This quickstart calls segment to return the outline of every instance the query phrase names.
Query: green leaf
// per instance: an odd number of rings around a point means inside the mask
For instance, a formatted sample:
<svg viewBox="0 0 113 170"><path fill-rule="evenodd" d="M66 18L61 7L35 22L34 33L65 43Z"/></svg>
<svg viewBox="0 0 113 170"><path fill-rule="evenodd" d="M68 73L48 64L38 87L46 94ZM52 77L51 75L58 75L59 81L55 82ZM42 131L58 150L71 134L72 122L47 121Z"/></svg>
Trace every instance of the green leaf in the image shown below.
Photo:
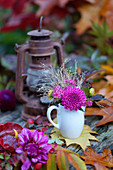
<svg viewBox="0 0 113 170"><path fill-rule="evenodd" d="M9 155L5 155L5 160L7 160L11 157Z"/></svg>
<svg viewBox="0 0 113 170"><path fill-rule="evenodd" d="M97 95L91 97L90 99L95 100L93 101L98 101L104 99L104 96L102 95L97 94Z"/></svg>
<svg viewBox="0 0 113 170"><path fill-rule="evenodd" d="M57 170L56 162L55 157L55 153L50 154L52 153L48 153L48 159L46 164L47 170Z"/></svg>
<svg viewBox="0 0 113 170"><path fill-rule="evenodd" d="M106 21L104 21L102 26L99 25L95 23L92 24L92 31L90 33L95 36L94 39L95 43L96 43L100 53L104 55L109 55L110 57L113 53L109 40L109 37L110 39L113 35L113 29L111 32L109 29L108 25ZM92 56L92 61L94 61L93 58ZM95 60L95 57L94 58Z"/></svg>
<svg viewBox="0 0 113 170"><path fill-rule="evenodd" d="M89 89L86 87L82 86L81 88L84 92L87 97L91 94L89 94Z"/></svg>
<svg viewBox="0 0 113 170"><path fill-rule="evenodd" d="M91 61L94 62L98 56L98 52L99 54L98 50L95 50L92 55L91 57Z"/></svg>
<svg viewBox="0 0 113 170"><path fill-rule="evenodd" d="M68 157L69 163L70 163L77 169L82 170L86 170L86 166L84 162L84 161L81 160L77 155L73 154L69 154L65 153L67 154L67 159Z"/></svg>
<svg viewBox="0 0 113 170"><path fill-rule="evenodd" d="M57 163L59 170L69 170L69 162L66 155L66 152L62 151L58 151L56 157Z"/></svg>
<svg viewBox="0 0 113 170"><path fill-rule="evenodd" d="M113 37L113 30L107 33L107 37L110 38L112 35Z"/></svg>
<svg viewBox="0 0 113 170"><path fill-rule="evenodd" d="M4 159L3 154L4 153L0 153L0 159Z"/></svg>
<svg viewBox="0 0 113 170"><path fill-rule="evenodd" d="M60 140L57 138L56 137L56 142L58 145L62 145L64 142Z"/></svg>
<svg viewBox="0 0 113 170"><path fill-rule="evenodd" d="M49 139L49 143L48 141L49 144L56 143L59 145L63 145L61 144L65 143L57 138L53 139Z"/></svg>
<svg viewBox="0 0 113 170"><path fill-rule="evenodd" d="M107 60L107 56L101 56L97 58L96 61L98 62L102 62Z"/></svg>
<svg viewBox="0 0 113 170"><path fill-rule="evenodd" d="M12 164L11 166L8 162L5 166L6 170L12 170Z"/></svg>
<svg viewBox="0 0 113 170"><path fill-rule="evenodd" d="M103 30L106 35L108 31L109 30L107 22L104 20L103 24L102 27L103 25Z"/></svg>

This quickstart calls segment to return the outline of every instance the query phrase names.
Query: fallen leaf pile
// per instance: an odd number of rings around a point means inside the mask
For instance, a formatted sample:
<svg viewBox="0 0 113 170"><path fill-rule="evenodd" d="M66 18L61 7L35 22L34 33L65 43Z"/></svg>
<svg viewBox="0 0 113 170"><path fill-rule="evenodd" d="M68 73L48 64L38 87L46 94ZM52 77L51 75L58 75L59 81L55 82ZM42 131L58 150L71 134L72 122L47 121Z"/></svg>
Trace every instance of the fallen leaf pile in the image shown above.
<svg viewBox="0 0 113 170"><path fill-rule="evenodd" d="M111 61L110 65L102 65L102 69L104 69L104 71L105 77L103 74L103 80L101 80L98 82L92 83L92 86L96 89L96 93L99 94L101 94L110 101L105 101L103 100L99 102L98 101L98 106L100 107L94 107L86 108L86 110L85 115L87 116L94 115L99 116L103 116L103 117L96 125L96 126L100 126L113 121L113 74L112 76L113 72L113 64Z"/></svg>
<svg viewBox="0 0 113 170"><path fill-rule="evenodd" d="M96 170L109 170L105 167L113 167L113 157L111 153L111 150L109 149L104 149L102 154L100 154L96 153L93 149L89 148L88 147L87 152L86 150L82 156L81 154L81 159L82 157L85 161L85 164L89 164L94 166Z"/></svg>

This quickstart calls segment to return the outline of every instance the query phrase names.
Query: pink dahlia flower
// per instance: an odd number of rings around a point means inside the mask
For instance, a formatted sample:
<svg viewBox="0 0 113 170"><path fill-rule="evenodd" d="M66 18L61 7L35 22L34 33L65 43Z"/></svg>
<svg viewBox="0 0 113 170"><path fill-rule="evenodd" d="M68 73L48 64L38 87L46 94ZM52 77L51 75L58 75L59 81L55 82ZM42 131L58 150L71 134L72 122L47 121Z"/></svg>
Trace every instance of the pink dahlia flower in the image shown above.
<svg viewBox="0 0 113 170"><path fill-rule="evenodd" d="M76 81L72 80L64 80L64 82L70 85L75 86L76 85Z"/></svg>
<svg viewBox="0 0 113 170"><path fill-rule="evenodd" d="M6 90L1 90L0 93L0 108L2 111L13 110L16 104L16 97L14 93L10 90L4 89Z"/></svg>
<svg viewBox="0 0 113 170"><path fill-rule="evenodd" d="M62 94L62 90L60 86L55 86L54 88L53 86L54 92L52 94L53 97L56 98L60 99Z"/></svg>
<svg viewBox="0 0 113 170"><path fill-rule="evenodd" d="M48 152L52 149L52 147L49 143L48 145L48 137L44 135L43 136L43 132L38 132L37 130L33 130L32 133L29 129L25 128L24 128L18 136L19 138L19 143L20 147L16 149L17 154L18 153L21 153L26 152L27 154L27 158L24 162L21 168L23 169L21 170L28 170L30 167L32 162L33 163L46 163L46 162L48 159L48 154L47 156Z"/></svg>
<svg viewBox="0 0 113 170"><path fill-rule="evenodd" d="M64 88L64 91L61 99L62 103L62 106L63 104L65 109L70 109L71 111L74 110L76 111L82 107L80 106L85 106L86 104L86 98L85 94L82 90L77 87L68 86Z"/></svg>

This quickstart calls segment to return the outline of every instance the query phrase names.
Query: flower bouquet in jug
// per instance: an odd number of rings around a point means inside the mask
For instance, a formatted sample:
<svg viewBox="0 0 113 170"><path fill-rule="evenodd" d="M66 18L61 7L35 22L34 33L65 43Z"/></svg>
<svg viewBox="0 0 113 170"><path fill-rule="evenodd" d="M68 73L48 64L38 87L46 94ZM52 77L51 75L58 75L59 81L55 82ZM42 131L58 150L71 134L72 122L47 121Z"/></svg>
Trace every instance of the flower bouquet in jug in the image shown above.
<svg viewBox="0 0 113 170"><path fill-rule="evenodd" d="M94 89L87 83L86 84L85 73L78 74L77 70L77 66L75 66L75 73L73 73L69 70L64 68L65 67L60 67L57 71L53 70L51 71L50 80L46 85L40 88L40 91L43 91L46 96L47 94L49 99L53 99L54 104L57 104L49 107L47 111L47 115L48 119L53 125L55 127L59 129L62 136L68 138L75 138L79 137L83 129L84 125L84 114L86 106L92 106L93 102L92 95L94 93ZM57 124L52 121L51 117L51 113L55 108L57 111Z"/></svg>

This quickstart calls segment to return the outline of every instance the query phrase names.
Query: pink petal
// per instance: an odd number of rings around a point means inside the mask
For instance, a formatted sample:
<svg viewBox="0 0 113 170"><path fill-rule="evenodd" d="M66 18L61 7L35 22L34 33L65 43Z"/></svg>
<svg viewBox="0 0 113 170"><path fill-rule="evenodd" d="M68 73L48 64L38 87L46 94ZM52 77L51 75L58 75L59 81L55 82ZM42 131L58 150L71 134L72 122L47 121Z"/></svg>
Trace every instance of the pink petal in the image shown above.
<svg viewBox="0 0 113 170"><path fill-rule="evenodd" d="M21 141L21 142L25 143L24 136L20 134L19 133L18 137Z"/></svg>
<svg viewBox="0 0 113 170"><path fill-rule="evenodd" d="M37 139L36 143L39 143L41 139L43 136L43 132L38 132L38 141Z"/></svg>
<svg viewBox="0 0 113 170"><path fill-rule="evenodd" d="M35 131L31 131L33 132L31 134L33 139L36 143L38 140L39 136L38 132L39 133L37 130L33 130Z"/></svg>
<svg viewBox="0 0 113 170"><path fill-rule="evenodd" d="M35 163L40 162L41 158L40 154L38 157L32 158L31 159L32 162Z"/></svg>
<svg viewBox="0 0 113 170"><path fill-rule="evenodd" d="M28 170L30 168L31 164L30 159L29 161L28 157L21 167L21 170Z"/></svg>
<svg viewBox="0 0 113 170"><path fill-rule="evenodd" d="M48 136L44 135L38 143L40 144L41 143L48 143Z"/></svg>
<svg viewBox="0 0 113 170"><path fill-rule="evenodd" d="M29 129L25 128L23 128L22 133L25 137L26 135L26 137L29 142L31 135L31 131Z"/></svg>
<svg viewBox="0 0 113 170"><path fill-rule="evenodd" d="M39 145L39 146L42 150L43 151L44 150L47 154L52 148L53 147L49 144L44 145L43 143L43 145Z"/></svg>
<svg viewBox="0 0 113 170"><path fill-rule="evenodd" d="M23 147L20 147L16 149L17 154L18 153L22 153L23 151Z"/></svg>

